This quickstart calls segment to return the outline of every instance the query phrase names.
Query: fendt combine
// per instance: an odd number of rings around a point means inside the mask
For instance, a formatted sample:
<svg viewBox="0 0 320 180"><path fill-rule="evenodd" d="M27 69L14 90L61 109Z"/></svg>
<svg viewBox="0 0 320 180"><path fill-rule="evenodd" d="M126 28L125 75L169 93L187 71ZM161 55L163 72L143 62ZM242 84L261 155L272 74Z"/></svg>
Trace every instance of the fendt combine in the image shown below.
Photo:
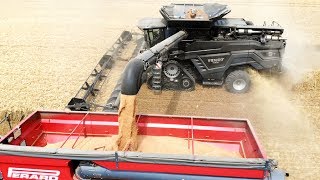
<svg viewBox="0 0 320 180"><path fill-rule="evenodd" d="M137 70L137 65L132 65L129 63L123 75L129 77L123 81L123 76L119 81L106 106L105 110L117 109L119 102L120 85L127 91L127 87L135 87L124 94L136 94L142 82L146 82L149 88L157 92L164 90L193 90L196 83L209 86L225 84L226 89L230 92L235 93L244 93L249 90L251 82L247 69L252 68L259 71L281 72L282 58L286 42L281 36L284 30L280 27L278 23L273 22L271 26L255 26L252 22L239 18L221 18L231 11L227 5L216 4L173 4L168 6L164 6L159 10L164 18L145 18L139 21L138 26L144 32L145 46L148 50L135 58L144 63L144 72ZM169 44L164 41L170 41ZM133 83L137 85L130 85Z"/></svg>
<svg viewBox="0 0 320 180"><path fill-rule="evenodd" d="M193 90L196 83L208 86L221 85L225 84L225 88L230 92L235 93L244 93L249 90L251 83L247 69L250 68L260 71L277 72L281 72L282 66L282 58L286 42L281 36L284 31L278 23L274 22L270 25L256 26L250 21L240 18L222 18L231 11L228 6L215 3L213 4L173 4L161 7L160 12L163 18L145 18L139 21L138 26L144 33L142 38L143 44L137 47L135 52L143 52L136 57L137 54L133 54L134 59L139 59L142 64L137 70L137 64L129 63L119 80L106 104L102 106L104 110L117 110L119 103L119 95L121 91L121 86L130 87L132 92L128 92L128 94L135 94L140 87L142 83L146 82L149 88L158 93L162 90ZM89 94L94 96L97 90L97 82L102 80L103 75L98 74L96 70L90 76L95 75L95 79L94 83L85 83L80 91L85 91L85 95L78 96L79 93L69 102L68 107L72 110L86 110L90 109ZM131 40L133 35L126 31L121 36L120 41L125 44L125 40ZM122 80L126 73L129 76L127 80ZM112 56L107 55L107 59L111 59ZM101 61L105 61L104 57Z"/></svg>
<svg viewBox="0 0 320 180"><path fill-rule="evenodd" d="M285 46L285 40L281 38L283 30L277 23L273 22L271 26L255 26L252 22L239 18L221 18L231 11L226 5L214 4L205 4L201 5L189 4L173 4L168 6L164 6L159 10L163 18L145 18L139 22L138 27L143 31L147 47L151 47L169 37L173 34L181 30L185 31L188 35L165 55L158 61L157 65L152 65L153 70L147 81L149 88L156 90L166 89L181 90L189 90L194 88L196 82L205 85L221 85L224 83L227 90L234 93L242 93L247 92L250 86L250 77L244 69L248 67L258 70L268 70L281 71L281 66L282 52Z"/></svg>
<svg viewBox="0 0 320 180"><path fill-rule="evenodd" d="M128 63L125 71L119 80L105 105L98 105L98 107L103 107L103 111L116 111L119 105L119 96L122 86L131 88L127 94L135 94L143 82L147 83L148 87L158 93L162 90L194 90L196 82L206 86L217 86L225 84L225 88L230 92L235 93L244 93L248 91L251 84L250 77L247 71L250 68L260 71L275 72L281 72L282 66L282 58L286 44L286 40L282 38L283 30L278 23L274 22L270 25L256 26L251 21L247 21L242 18L222 18L231 11L228 6L215 3L213 4L173 4L161 7L160 12L163 18L147 18L141 19L138 23L138 28L143 31L143 36L137 37L137 33L131 33L125 30L120 37L112 47L103 57L74 98L72 98L67 107L73 110L84 111L88 110L93 106L97 107L92 101L99 90L100 83L105 81L105 68L110 70L114 58L121 49L124 49L126 44L135 36L137 40L137 45L130 61L134 59L139 59L139 63L143 63L143 70L137 69L137 65L131 65L135 63ZM126 73L130 78L122 80Z"/></svg>

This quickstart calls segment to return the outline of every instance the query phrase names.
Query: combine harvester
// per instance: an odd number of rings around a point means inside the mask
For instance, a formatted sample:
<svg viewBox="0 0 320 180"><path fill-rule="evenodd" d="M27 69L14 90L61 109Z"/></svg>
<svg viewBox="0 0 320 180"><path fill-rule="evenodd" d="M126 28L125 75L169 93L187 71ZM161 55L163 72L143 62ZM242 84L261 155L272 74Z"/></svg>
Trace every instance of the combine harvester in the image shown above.
<svg viewBox="0 0 320 180"><path fill-rule="evenodd" d="M251 83L250 77L246 70L249 68L259 71L276 72L281 72L282 66L282 57L286 44L286 40L281 37L284 31L278 23L274 22L270 25L258 26L242 18L222 18L231 11L227 5L216 4L173 4L161 7L160 12L163 18L145 18L139 21L138 25L139 29L143 31L144 37L144 46L140 51L158 46L151 51L154 56L150 62L145 62L144 70L141 75L140 81L147 84L149 88L158 93L164 90L173 90L177 91L184 90L194 90L196 82L197 83L207 86L216 86L225 85L226 90L233 93L244 93L249 91ZM73 110L87 110L95 104L88 103L86 95L90 94L94 95L95 83L91 86L87 83L80 89L88 91L85 96L72 99L68 105ZM120 79L114 89L114 91L105 105L99 105L104 111L117 110L119 103L119 96L122 79ZM172 39L172 35L182 30L186 35L175 42L175 45L169 48L164 45L160 47L160 43L168 39ZM140 61L146 61L151 54L145 53L145 55L139 55ZM164 52L159 54L158 49ZM97 73L93 72L90 76Z"/></svg>
<svg viewBox="0 0 320 180"><path fill-rule="evenodd" d="M67 107L71 109L85 112L67 112L37 111L26 118L0 140L0 179L48 179L52 180L63 179L191 179L242 180L246 179L275 180L285 179L285 173L277 168L277 163L273 160L267 158L248 120L204 117L169 116L163 115L138 115L136 119L138 123L139 135L170 137L175 137L186 141L185 147L191 151L189 155L133 152L90 150L81 150L76 148L77 142L84 138L110 137L118 133L118 115L111 112L88 112L92 107L91 99L96 96L98 84L103 82L106 69L110 68L110 60L114 55L105 55L90 76L88 80L77 94L70 102ZM150 48L146 49L128 62L116 87L106 105L102 106L105 111L116 111L119 103L119 94L128 95L137 95L143 82L147 82L150 74L153 88L163 87L162 81L163 73L162 65L167 61L169 57L188 56L180 51L181 44L194 43L187 38L193 35L189 30L180 29L161 41L154 44L149 44ZM207 4L203 5L179 5L165 6L164 10L169 7L171 13L176 12L175 8L189 12L190 8L200 8L201 12L206 12L209 17L221 17L228 12L225 7L217 4ZM197 149L197 142L202 142L213 147L218 147L227 152L238 153L241 157L223 157L196 155ZM193 19L192 24L197 25L211 22L211 20L197 20ZM179 77L184 77L190 75L187 70L179 69ZM57 148L49 148L45 146L57 143L61 145ZM120 41L125 42L131 38L129 33L125 32L130 38L121 37ZM173 66L169 66L168 71L177 69ZM192 9L190 17L198 17L193 15L194 10ZM163 144L162 147L169 147L171 144ZM180 23L184 24L186 19L182 19ZM175 63L178 68L183 67ZM146 37L151 38L150 34Z"/></svg>

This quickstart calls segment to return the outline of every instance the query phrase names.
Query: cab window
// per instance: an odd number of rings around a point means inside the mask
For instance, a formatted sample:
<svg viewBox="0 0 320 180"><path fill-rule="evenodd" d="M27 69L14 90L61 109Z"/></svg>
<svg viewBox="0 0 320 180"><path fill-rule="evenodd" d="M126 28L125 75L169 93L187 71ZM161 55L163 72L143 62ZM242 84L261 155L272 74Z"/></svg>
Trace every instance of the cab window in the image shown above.
<svg viewBox="0 0 320 180"><path fill-rule="evenodd" d="M164 30L162 29L147 29L149 30L145 30L145 38L146 42L148 42L149 47L151 47L160 42L163 40L164 40Z"/></svg>

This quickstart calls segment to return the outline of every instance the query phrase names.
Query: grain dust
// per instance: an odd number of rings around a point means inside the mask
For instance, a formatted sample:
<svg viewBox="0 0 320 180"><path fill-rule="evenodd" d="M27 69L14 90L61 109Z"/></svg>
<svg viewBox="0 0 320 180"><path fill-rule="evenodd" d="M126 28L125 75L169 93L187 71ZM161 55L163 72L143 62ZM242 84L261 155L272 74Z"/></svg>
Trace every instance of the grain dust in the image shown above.
<svg viewBox="0 0 320 180"><path fill-rule="evenodd" d="M136 95L127 95L121 94L120 97L120 104L118 112L118 123L119 121L118 137L116 143L117 150L124 151L135 151L137 148L137 142L138 128L136 120Z"/></svg>
<svg viewBox="0 0 320 180"><path fill-rule="evenodd" d="M315 71L308 73L305 75L303 80L299 83L293 86L293 90L300 93L301 92L312 91L316 91L313 93L318 93L316 94L320 95L320 70L316 71Z"/></svg>

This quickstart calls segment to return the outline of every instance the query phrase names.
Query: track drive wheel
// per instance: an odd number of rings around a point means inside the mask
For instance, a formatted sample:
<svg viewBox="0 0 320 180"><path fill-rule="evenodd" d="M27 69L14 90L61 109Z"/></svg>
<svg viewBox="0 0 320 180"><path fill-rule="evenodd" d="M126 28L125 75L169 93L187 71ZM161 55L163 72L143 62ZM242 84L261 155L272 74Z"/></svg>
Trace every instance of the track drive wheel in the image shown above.
<svg viewBox="0 0 320 180"><path fill-rule="evenodd" d="M225 82L225 86L226 90L232 93L245 93L249 91L251 83L250 77L248 73L246 71L242 70L237 70L230 72L226 78Z"/></svg>
<svg viewBox="0 0 320 180"><path fill-rule="evenodd" d="M194 87L194 83L190 78L186 77L185 77L181 79L181 88L185 90L186 90L190 89Z"/></svg>

